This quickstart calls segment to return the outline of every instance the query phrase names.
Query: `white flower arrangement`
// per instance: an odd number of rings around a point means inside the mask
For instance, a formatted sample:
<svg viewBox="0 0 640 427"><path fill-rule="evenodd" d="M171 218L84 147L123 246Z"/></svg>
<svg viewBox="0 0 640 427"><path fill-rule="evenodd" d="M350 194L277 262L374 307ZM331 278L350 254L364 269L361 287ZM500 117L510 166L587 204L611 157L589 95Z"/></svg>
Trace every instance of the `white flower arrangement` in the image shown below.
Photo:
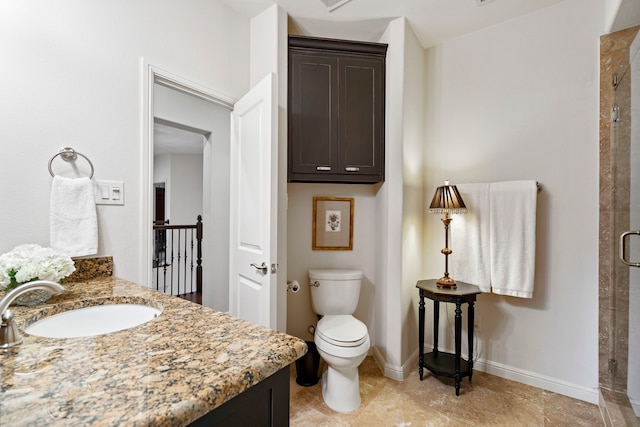
<svg viewBox="0 0 640 427"><path fill-rule="evenodd" d="M68 276L75 271L75 265L72 259L68 256L60 253L50 248L42 247L36 244L24 244L15 247L10 251L0 256L0 287L8 291L22 284L36 280L47 280L58 282Z"/></svg>

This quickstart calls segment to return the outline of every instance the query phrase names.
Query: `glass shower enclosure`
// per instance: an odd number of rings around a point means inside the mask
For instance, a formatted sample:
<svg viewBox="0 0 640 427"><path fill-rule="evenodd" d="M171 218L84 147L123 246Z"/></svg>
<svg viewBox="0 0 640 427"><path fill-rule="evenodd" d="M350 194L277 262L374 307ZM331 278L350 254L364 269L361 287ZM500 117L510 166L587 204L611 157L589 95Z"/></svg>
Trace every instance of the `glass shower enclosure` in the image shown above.
<svg viewBox="0 0 640 427"><path fill-rule="evenodd" d="M635 411L636 416L640 415L640 317L640 33L639 26L601 37L601 50L600 203L600 334L599 376L601 389L601 400L612 400L617 405L626 400L625 404ZM628 414L632 422L633 414L630 410Z"/></svg>

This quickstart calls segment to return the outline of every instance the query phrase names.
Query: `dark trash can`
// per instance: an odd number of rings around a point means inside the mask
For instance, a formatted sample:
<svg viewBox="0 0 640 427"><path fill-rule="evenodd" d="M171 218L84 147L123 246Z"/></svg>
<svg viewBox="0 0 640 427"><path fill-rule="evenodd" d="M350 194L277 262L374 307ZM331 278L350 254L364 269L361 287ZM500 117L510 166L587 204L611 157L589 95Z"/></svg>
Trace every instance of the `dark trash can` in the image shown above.
<svg viewBox="0 0 640 427"><path fill-rule="evenodd" d="M306 341L308 348L308 352L296 361L296 373L297 371L296 383L302 386L312 386L318 383L319 380L318 375L320 360L320 356L317 350L315 343L311 341Z"/></svg>

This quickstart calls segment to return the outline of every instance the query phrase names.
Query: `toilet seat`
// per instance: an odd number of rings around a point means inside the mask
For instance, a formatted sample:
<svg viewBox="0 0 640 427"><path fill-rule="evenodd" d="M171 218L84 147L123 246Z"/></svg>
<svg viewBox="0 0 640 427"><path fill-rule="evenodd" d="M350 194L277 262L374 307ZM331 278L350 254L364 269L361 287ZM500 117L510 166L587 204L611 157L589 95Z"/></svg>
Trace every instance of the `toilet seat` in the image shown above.
<svg viewBox="0 0 640 427"><path fill-rule="evenodd" d="M324 341L335 346L342 347L355 347L359 346L368 340L368 331L365 324L351 315L326 315L318 323L316 329L316 335Z"/></svg>

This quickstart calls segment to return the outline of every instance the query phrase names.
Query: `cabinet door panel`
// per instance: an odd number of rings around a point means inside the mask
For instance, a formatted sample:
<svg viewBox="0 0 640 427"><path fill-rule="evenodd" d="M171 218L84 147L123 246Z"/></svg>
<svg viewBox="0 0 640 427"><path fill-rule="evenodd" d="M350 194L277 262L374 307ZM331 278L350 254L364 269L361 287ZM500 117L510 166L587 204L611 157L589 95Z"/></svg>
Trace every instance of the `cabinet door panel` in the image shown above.
<svg viewBox="0 0 640 427"><path fill-rule="evenodd" d="M314 173L321 171L334 174L337 162L337 154L335 149L338 131L334 125L338 111L337 86L337 59L323 56L292 53L290 57L290 67L289 112L291 119L289 123L289 137L290 145L289 152L290 172L295 173ZM299 143L291 144L292 140Z"/></svg>
<svg viewBox="0 0 640 427"><path fill-rule="evenodd" d="M372 183L384 181L385 57L387 46L383 44L315 38L289 35L288 161L288 182L317 182Z"/></svg>
<svg viewBox="0 0 640 427"><path fill-rule="evenodd" d="M341 74L339 127L340 155L338 165L340 173L357 172L361 174L381 174L382 151L381 153L384 124L383 113L384 109L381 79L383 78L382 61L353 58L341 58L340 69Z"/></svg>

